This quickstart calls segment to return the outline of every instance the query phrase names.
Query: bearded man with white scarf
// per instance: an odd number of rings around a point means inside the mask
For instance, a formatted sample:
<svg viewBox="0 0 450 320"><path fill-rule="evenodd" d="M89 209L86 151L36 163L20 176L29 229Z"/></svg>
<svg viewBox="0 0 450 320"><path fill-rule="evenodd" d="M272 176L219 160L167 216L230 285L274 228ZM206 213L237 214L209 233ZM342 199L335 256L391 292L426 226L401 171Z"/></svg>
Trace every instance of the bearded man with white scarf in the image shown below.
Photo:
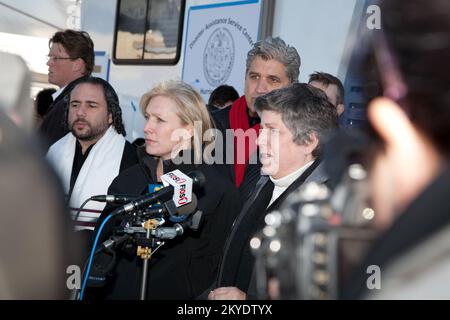
<svg viewBox="0 0 450 320"><path fill-rule="evenodd" d="M47 157L61 178L73 217L84 201L95 195L106 194L109 186L116 176L122 171L138 162L136 150L125 138L126 133L122 121L121 111L117 94L108 82L100 78L92 77L79 79L68 97L66 121L70 132L52 145L47 153ZM92 230L106 203L88 202L75 223L77 230L86 229Z"/></svg>

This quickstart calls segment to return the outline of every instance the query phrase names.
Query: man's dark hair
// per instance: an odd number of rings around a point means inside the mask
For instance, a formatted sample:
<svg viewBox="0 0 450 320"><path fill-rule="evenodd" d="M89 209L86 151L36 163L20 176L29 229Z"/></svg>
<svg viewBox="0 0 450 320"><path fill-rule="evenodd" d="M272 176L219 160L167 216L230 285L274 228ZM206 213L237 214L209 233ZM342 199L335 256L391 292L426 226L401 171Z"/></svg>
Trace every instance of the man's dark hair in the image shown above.
<svg viewBox="0 0 450 320"><path fill-rule="evenodd" d="M382 29L376 34L385 38L385 50L397 68L401 78L400 80L405 87L402 96L391 97L399 103L415 125L426 135L442 154L448 156L450 152L450 74L448 66L450 59L450 1L440 0L423 1L419 0L390 0L381 2L382 20ZM392 78L393 68L388 66L382 61L378 61L379 74L382 79L385 93L392 92L396 84L385 82ZM374 48L375 52L380 52L383 41L375 37Z"/></svg>
<svg viewBox="0 0 450 320"><path fill-rule="evenodd" d="M317 72L318 71L315 72L309 76L309 80L308 82L309 84L314 81L321 83L327 87L331 84L332 85L336 85L338 89L337 104L343 104L344 102L345 91L342 83L338 78L328 73L322 72Z"/></svg>
<svg viewBox="0 0 450 320"><path fill-rule="evenodd" d="M107 109L110 114L111 112L113 122L112 124L116 131L126 137L126 132L122 120L122 114L117 94L112 86L108 82L101 78L95 77L83 77L76 80L76 81L71 92L79 85L85 83L101 86L107 103ZM66 105L65 125L67 126L68 113L70 102L71 94L65 97Z"/></svg>
<svg viewBox="0 0 450 320"><path fill-rule="evenodd" d="M208 102L208 105L216 107L221 107L219 108L225 107L225 102L226 104L229 100L233 102L239 98L239 94L238 93L233 86L226 85L223 85L219 86L211 92Z"/></svg>
<svg viewBox="0 0 450 320"><path fill-rule="evenodd" d="M328 138L331 132L337 128L338 124L338 117L336 109L328 100L323 91L307 84L299 83L295 83L285 88L275 90L255 99L255 109L259 114L263 111L272 111L280 114L284 123L294 136L294 142L300 145L310 142L310 133L315 133L319 141L317 148L313 151L312 155L316 157L320 155L322 146Z"/></svg>
<svg viewBox="0 0 450 320"><path fill-rule="evenodd" d="M53 88L47 88L38 92L35 99L36 112L37 112L39 116L44 117L53 101L52 93L53 94L57 90Z"/></svg>
<svg viewBox="0 0 450 320"><path fill-rule="evenodd" d="M92 40L87 32L83 31L77 31L69 29L64 30L56 32L49 41L49 48L52 43L58 43L62 45L67 52L70 57L74 59L81 58L85 62L86 68L86 75L90 75L94 68L94 61L95 57L94 50L94 45Z"/></svg>

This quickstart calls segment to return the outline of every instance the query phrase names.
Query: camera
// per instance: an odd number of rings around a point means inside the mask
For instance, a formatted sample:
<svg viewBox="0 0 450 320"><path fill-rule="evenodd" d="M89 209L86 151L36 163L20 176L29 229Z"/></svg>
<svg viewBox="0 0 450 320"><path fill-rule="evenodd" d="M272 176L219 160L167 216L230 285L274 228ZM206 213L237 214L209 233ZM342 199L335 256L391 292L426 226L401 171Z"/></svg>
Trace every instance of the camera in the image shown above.
<svg viewBox="0 0 450 320"><path fill-rule="evenodd" d="M303 185L287 199L285 204L278 210L266 215L264 228L250 240L250 245L256 259L256 282L258 299L337 299L342 286L347 280L353 269L361 260L375 239L377 233L373 227L374 210L369 206L367 172L360 163L352 163L345 171L340 183L333 189L325 185L312 182Z"/></svg>

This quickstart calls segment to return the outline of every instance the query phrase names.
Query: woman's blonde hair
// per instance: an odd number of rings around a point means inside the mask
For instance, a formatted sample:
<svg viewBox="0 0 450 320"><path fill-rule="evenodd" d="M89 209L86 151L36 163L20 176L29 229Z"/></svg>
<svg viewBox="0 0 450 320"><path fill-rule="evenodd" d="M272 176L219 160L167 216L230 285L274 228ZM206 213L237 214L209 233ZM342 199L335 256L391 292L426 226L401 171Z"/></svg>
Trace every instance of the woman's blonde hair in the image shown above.
<svg viewBox="0 0 450 320"><path fill-rule="evenodd" d="M178 105L178 116L184 124L192 126L194 132L192 140L194 152L194 159L195 163L202 163L202 146L208 146L213 142L213 138L210 136L204 137L208 140L202 144L205 132L211 132L213 127L209 114L204 101L198 92L191 85L179 80L166 80L158 84L142 96L140 102L140 109L143 115L144 114L149 103L155 96L163 96L171 99ZM201 127L195 124L196 122L201 122Z"/></svg>

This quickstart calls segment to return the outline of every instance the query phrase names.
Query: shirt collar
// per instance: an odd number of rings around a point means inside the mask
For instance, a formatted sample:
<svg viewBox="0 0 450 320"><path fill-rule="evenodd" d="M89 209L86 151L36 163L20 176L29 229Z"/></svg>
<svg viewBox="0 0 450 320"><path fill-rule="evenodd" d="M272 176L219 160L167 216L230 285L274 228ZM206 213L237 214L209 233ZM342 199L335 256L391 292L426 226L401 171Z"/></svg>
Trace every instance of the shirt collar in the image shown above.
<svg viewBox="0 0 450 320"><path fill-rule="evenodd" d="M66 87L67 86L65 86L61 88L52 94L53 100L54 102L58 96L63 92Z"/></svg>
<svg viewBox="0 0 450 320"><path fill-rule="evenodd" d="M288 187L298 178L314 163L314 159L300 168L284 177L283 177L279 179L274 179L271 175L270 178L271 180L276 187L283 187L287 188Z"/></svg>

